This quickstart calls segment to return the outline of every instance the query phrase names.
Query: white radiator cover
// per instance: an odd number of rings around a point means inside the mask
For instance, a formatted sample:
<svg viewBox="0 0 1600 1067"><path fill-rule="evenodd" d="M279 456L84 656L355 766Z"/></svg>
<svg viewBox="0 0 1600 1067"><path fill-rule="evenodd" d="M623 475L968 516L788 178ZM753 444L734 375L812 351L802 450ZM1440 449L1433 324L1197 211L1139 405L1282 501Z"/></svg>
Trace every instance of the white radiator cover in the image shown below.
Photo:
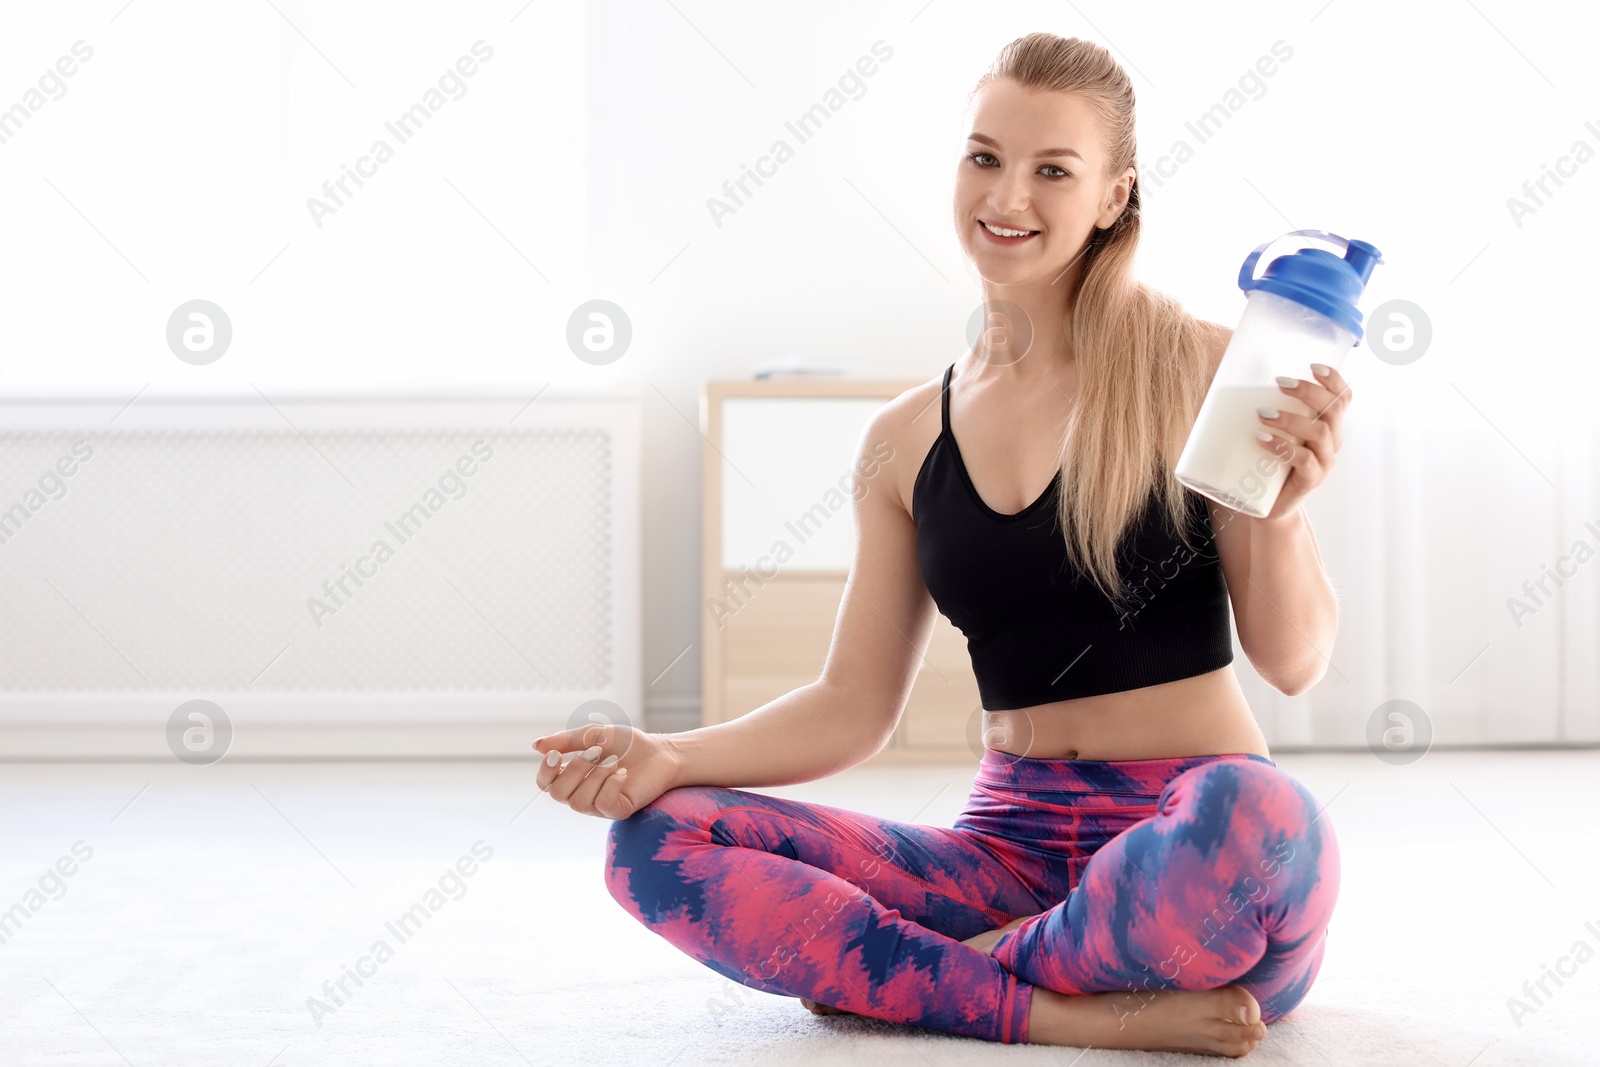
<svg viewBox="0 0 1600 1067"><path fill-rule="evenodd" d="M392 729L445 739L446 754L485 754L567 724L580 704L601 698L641 721L639 415L637 400L484 395L461 397L286 397L251 394L186 396L0 398L0 726L0 756L162 754L168 717L179 704L199 698L221 706L233 724L236 752L260 755L416 754L416 740L396 745Z"/></svg>

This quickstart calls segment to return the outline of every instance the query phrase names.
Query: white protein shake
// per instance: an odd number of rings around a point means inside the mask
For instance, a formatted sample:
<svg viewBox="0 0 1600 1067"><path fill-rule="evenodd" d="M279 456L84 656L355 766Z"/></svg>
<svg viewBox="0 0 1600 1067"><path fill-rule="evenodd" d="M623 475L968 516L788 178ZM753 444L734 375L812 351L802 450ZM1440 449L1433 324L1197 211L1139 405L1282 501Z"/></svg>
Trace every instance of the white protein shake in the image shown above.
<svg viewBox="0 0 1600 1067"><path fill-rule="evenodd" d="M1235 386L1219 385L1208 392L1175 470L1175 477L1182 484L1237 511L1259 518L1268 515L1287 477L1289 467L1254 436L1258 429L1284 436L1259 418L1256 408L1265 407L1307 416L1316 415L1305 403L1273 386Z"/></svg>

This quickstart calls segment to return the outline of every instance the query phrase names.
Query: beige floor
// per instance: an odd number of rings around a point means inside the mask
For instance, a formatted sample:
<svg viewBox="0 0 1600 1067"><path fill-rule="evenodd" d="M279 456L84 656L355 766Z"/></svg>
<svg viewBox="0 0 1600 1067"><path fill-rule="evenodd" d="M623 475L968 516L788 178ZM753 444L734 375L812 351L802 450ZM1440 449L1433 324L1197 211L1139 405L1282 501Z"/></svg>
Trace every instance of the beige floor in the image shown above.
<svg viewBox="0 0 1600 1067"><path fill-rule="evenodd" d="M205 769L171 764L71 765L0 764L0 914L21 902L0 951L0 1064L611 1064L989 1063L1178 1064L1184 1056L1003 1046L852 1017L816 1019L791 999L735 988L634 923L605 892L599 871L605 821L573 814L533 789L530 768L507 764L223 764ZM1342 889L1324 970L1307 1000L1247 1060L1262 1064L1435 1064L1450 1067L1600 1063L1600 955L1561 964L1570 974L1519 1027L1507 1002L1582 942L1600 952L1600 752L1433 752L1413 767L1393 768L1365 754L1276 755L1281 764L1327 802L1343 849ZM947 826L957 813L972 773L969 767L865 770L772 792ZM337 1007L322 991L381 938L395 948ZM428 923L402 943L385 927L444 878L445 892ZM465 855L472 876L446 877ZM48 876L63 856L70 877ZM333 1008L314 1016L309 997Z"/></svg>

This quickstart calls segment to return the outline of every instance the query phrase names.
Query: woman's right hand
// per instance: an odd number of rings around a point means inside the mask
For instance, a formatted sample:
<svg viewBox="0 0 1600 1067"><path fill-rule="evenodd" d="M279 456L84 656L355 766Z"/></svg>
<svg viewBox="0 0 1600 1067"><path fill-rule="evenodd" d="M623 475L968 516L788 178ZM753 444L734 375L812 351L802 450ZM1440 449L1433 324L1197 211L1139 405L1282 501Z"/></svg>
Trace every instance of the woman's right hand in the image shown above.
<svg viewBox="0 0 1600 1067"><path fill-rule="evenodd" d="M591 724L538 737L533 746L541 757L537 772L537 786L577 812L613 820L625 819L675 785L682 767L682 757L666 735L652 734L621 724ZM582 749L563 766L551 763L549 756Z"/></svg>

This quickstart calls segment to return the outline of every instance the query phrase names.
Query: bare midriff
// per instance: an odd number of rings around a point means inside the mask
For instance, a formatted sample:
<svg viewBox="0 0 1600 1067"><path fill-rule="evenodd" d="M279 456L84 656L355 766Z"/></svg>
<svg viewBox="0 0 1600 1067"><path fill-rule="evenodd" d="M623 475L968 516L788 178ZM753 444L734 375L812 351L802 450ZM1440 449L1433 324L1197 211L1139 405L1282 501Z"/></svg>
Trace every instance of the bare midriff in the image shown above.
<svg viewBox="0 0 1600 1067"><path fill-rule="evenodd" d="M1231 664L1201 675L1137 689L1054 702L1022 709L984 712L983 739L987 748L1033 758L1114 761L1174 758L1217 754L1252 753L1270 758L1266 741L1245 699Z"/></svg>

